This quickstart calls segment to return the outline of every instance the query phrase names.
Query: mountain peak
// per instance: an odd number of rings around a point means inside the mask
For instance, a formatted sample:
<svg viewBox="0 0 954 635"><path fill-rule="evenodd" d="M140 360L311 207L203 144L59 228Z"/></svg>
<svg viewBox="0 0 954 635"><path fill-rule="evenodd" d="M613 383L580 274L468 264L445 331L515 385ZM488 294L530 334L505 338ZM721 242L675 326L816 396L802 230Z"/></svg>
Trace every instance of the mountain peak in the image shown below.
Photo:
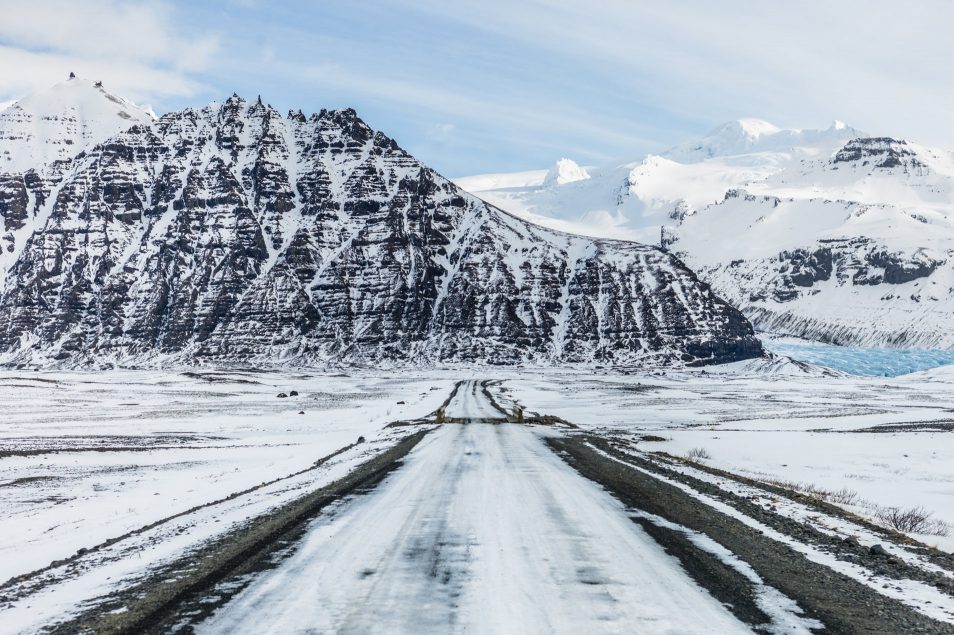
<svg viewBox="0 0 954 635"><path fill-rule="evenodd" d="M739 135L751 139L757 139L761 137L773 135L781 131L778 127L764 120L756 118L741 118L736 120L728 122L719 127L709 135L712 136L722 133L727 133L731 135Z"/></svg>
<svg viewBox="0 0 954 635"><path fill-rule="evenodd" d="M718 126L700 140L676 146L661 156L683 163L692 163L716 157L764 152L801 153L812 155L824 154L829 155L851 139L868 135L836 119L827 129L792 129L780 128L766 121L755 118L740 118Z"/></svg>
<svg viewBox="0 0 954 635"><path fill-rule="evenodd" d="M886 137L853 138L843 146L834 156L831 161L832 165L842 163L855 164L860 167L870 166L883 169L898 168L913 170L917 170L923 173L929 169L919 158L916 150L912 149L905 140Z"/></svg>
<svg viewBox="0 0 954 635"><path fill-rule="evenodd" d="M70 78L49 88L34 93L15 102L0 113L0 172L21 172L57 161L71 158L93 145L136 124L151 122L154 118L151 113L123 98L108 92L99 81L92 81L71 74Z"/></svg>
<svg viewBox="0 0 954 635"><path fill-rule="evenodd" d="M543 182L543 186L562 185L573 182L589 179L591 175L574 161L568 158L561 158L555 164L547 173Z"/></svg>

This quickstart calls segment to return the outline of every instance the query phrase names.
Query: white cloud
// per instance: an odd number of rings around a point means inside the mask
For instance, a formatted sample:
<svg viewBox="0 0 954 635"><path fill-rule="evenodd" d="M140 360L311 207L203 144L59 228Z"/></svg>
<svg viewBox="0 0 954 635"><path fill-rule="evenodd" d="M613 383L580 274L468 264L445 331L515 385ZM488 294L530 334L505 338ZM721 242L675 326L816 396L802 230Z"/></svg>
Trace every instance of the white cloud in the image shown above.
<svg viewBox="0 0 954 635"><path fill-rule="evenodd" d="M219 44L216 36L187 37L181 23L177 23L171 8L164 4L113 0L46 0L42 2L23 2L5 9L0 25L0 69L0 96L16 97L65 79L69 72L107 82L113 90L136 100L149 100L172 96L187 96L195 93L202 87L194 75L208 67Z"/></svg>
<svg viewBox="0 0 954 635"><path fill-rule="evenodd" d="M474 90L454 90L413 72L381 74L371 71L355 72L336 64L300 65L294 64L272 64L271 72L348 92L354 95L367 95L388 103L430 110L475 122L488 123L509 133L516 130L539 132L572 129L596 142L612 140L616 142L645 143L645 139L628 135L615 127L594 120L569 102L561 105L559 110L535 107L527 109L515 94L506 94L500 85L497 92Z"/></svg>

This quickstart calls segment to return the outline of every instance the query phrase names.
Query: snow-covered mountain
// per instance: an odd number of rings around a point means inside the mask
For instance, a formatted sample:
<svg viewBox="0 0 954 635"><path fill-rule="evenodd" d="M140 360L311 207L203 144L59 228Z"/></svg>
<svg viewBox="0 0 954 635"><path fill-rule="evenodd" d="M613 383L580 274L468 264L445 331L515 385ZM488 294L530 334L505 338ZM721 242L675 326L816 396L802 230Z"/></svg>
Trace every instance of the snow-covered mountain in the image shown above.
<svg viewBox="0 0 954 635"><path fill-rule="evenodd" d="M76 155L137 123L147 123L153 119L153 115L128 101L109 92L98 82L72 76L66 81L7 105L0 112L0 172L17 173L40 168L55 161L70 159Z"/></svg>
<svg viewBox="0 0 954 635"><path fill-rule="evenodd" d="M871 136L838 122L823 130L785 130L757 120L742 120L721 126L703 139L632 164L588 169L591 179L559 185L531 182L521 187L494 187L493 178L468 177L456 181L489 202L551 227L598 236L655 241L682 258L721 294L741 309L760 330L842 344L954 349L954 270L954 153L925 147L898 139Z"/></svg>
<svg viewBox="0 0 954 635"><path fill-rule="evenodd" d="M677 146L664 153L664 157L682 163L693 163L716 157L724 157L760 153L782 153L810 157L828 154L845 142L852 139L868 135L839 121L833 122L829 128L822 130L783 129L763 120L752 118L744 118L723 124L698 141Z"/></svg>
<svg viewBox="0 0 954 635"><path fill-rule="evenodd" d="M233 97L223 102L139 121L52 170L6 174L0 212L7 229L0 308L0 360L10 363L51 364L196 362L273 364L343 362L618 363L708 363L750 358L763 352L748 322L676 258L656 248L634 243L572 236L530 224L481 201L420 163L385 135L371 129L350 109L281 115L265 103Z"/></svg>

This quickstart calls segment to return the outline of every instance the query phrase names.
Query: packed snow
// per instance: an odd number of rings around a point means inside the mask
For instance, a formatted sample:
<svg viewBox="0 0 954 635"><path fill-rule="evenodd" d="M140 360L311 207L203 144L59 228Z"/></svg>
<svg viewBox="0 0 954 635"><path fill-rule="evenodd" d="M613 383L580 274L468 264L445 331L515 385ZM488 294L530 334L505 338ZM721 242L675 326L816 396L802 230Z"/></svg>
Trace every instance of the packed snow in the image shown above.
<svg viewBox="0 0 954 635"><path fill-rule="evenodd" d="M445 408L445 415L450 418L477 422L499 420L507 415L494 407L483 394L479 382L475 380L467 380L459 386Z"/></svg>

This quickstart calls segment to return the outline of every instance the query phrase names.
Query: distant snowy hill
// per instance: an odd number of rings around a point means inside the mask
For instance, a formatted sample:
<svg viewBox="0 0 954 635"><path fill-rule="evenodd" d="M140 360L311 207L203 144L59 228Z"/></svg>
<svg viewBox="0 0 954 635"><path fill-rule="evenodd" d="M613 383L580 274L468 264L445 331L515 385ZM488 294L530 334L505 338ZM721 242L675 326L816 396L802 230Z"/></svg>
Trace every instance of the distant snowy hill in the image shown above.
<svg viewBox="0 0 954 635"><path fill-rule="evenodd" d="M494 187L490 178L468 177L457 181L489 202L548 226L598 236L654 241L680 256L722 295L740 308L760 330L841 344L954 349L954 259L954 154L896 139L871 136L838 122L823 130L784 130L758 120L747 119L722 125L704 138L632 164L589 169L589 180L558 185L539 183L518 187Z"/></svg>
<svg viewBox="0 0 954 635"><path fill-rule="evenodd" d="M760 153L787 153L810 157L828 154L847 140L866 136L866 134L839 121L833 122L829 128L824 130L808 130L782 129L762 120L751 118L744 118L723 124L699 141L678 146L664 153L664 157L682 163L693 163L713 158Z"/></svg>
<svg viewBox="0 0 954 635"><path fill-rule="evenodd" d="M9 138L13 165L28 171L0 173L0 215L5 227L0 294L0 361L13 364L46 365L191 363L320 364L331 362L381 364L452 362L483 363L704 364L758 357L763 351L746 318L719 298L678 259L653 246L567 235L527 223L474 197L416 160L383 133L372 130L350 109L281 115L265 103L238 98L153 118L101 93L110 105L103 109L98 87L78 83L17 105L16 121L43 122L45 134ZM76 129L85 130L83 151L51 168L42 163L52 156L63 160L63 145L50 140L75 139ZM583 171L568 162L554 172L553 183L582 183ZM44 113L93 112L98 116L46 119ZM97 143L91 138L109 126L122 129Z"/></svg>

